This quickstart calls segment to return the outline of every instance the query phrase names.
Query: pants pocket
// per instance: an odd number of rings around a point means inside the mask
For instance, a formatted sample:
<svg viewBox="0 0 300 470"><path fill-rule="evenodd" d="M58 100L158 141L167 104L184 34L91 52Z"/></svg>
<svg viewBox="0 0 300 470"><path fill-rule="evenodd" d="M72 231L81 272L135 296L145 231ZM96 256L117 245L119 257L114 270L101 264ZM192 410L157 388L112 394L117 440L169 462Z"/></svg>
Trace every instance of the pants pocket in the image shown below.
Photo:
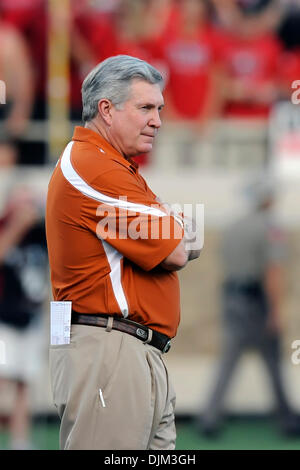
<svg viewBox="0 0 300 470"><path fill-rule="evenodd" d="M109 398L109 396L115 381L119 373L123 373L120 370L120 366L123 342L123 333L115 332L107 332L106 344L103 353L104 357L102 363L99 368L99 372L97 384L98 403L101 408L106 406L106 402Z"/></svg>

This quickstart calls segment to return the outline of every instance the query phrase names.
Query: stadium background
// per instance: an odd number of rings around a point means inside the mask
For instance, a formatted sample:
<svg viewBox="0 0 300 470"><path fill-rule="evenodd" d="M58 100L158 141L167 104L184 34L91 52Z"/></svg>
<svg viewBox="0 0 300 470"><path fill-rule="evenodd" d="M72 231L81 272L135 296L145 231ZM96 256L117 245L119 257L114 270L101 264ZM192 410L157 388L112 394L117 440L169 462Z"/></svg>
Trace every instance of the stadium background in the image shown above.
<svg viewBox="0 0 300 470"><path fill-rule="evenodd" d="M273 168L280 186L277 212L287 234L289 252L285 270L286 276L285 295L281 314L284 320L284 373L292 403L300 413L300 365L292 364L292 342L300 338L299 301L299 264L300 218L299 214L300 192L299 185L300 173L299 106L292 98L294 81L300 79L300 2L284 0L276 2L227 0L112 0L108 1L68 0L0 0L0 35L13 28L24 41L32 86L30 109L24 112L24 126L14 131L8 128L4 117L1 124L0 173L0 201L3 206L8 189L16 182L29 185L38 193L43 207L50 175L64 145L71 138L73 126L80 123L80 82L92 66L108 56L123 53L147 59L161 70L167 81L164 123L152 155L139 157L140 169L154 191L164 200L174 203L201 203L205 205L205 241L201 258L180 273L182 297L182 319L178 334L166 359L177 393L178 449L299 448L299 439L289 440L278 435L270 418L273 407L273 398L263 366L254 353L245 355L231 385L226 402L230 419L223 435L215 440L209 440L196 432L192 418L203 409L220 352L220 290L222 270L218 252L221 233L227 223L245 210L247 202L243 196L243 187L253 176L268 166ZM36 448L57 449L58 432L56 412L52 404L47 366L48 356L49 320L47 302L36 341L40 343L36 375L31 385L31 410L33 418L33 438ZM0 393L1 432L0 443L4 448L7 442L5 423L13 402L13 390L2 389ZM252 21L248 32L254 47L245 56L241 55L245 39L237 27L236 10L242 6L248 21ZM17 99L17 93L7 85L7 103ZM265 71L255 76L255 59ZM244 89L251 87L251 98L243 98ZM266 15L262 26L260 8L264 6ZM260 42L260 28L264 29L265 42ZM7 81L5 70L0 68L2 80ZM234 53L241 59L232 63ZM23 75L22 69L16 67L15 72Z"/></svg>

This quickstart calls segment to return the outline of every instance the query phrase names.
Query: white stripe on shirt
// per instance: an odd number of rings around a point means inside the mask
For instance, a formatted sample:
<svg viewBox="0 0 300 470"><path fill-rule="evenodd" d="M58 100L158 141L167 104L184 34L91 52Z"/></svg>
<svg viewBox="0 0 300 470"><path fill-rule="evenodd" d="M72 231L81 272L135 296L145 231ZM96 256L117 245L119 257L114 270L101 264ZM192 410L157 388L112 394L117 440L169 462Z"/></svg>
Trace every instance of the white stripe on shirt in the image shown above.
<svg viewBox="0 0 300 470"><path fill-rule="evenodd" d="M74 169L71 162L71 151L74 143L72 140L66 147L61 158L61 169L65 178L69 181L69 183L83 194L104 204L107 204L122 209L139 213L161 217L169 215L162 210L145 205L131 202L121 199L112 198L96 190L87 184L78 174Z"/></svg>

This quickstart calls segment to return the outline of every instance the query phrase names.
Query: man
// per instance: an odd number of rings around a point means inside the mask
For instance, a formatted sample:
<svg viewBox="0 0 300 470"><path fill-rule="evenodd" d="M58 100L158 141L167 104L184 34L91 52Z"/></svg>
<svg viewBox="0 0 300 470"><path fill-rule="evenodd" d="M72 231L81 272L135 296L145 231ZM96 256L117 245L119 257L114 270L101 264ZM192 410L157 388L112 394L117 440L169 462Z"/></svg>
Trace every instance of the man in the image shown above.
<svg viewBox="0 0 300 470"><path fill-rule="evenodd" d="M83 115L84 127L77 127L72 140L63 153L55 169L49 185L46 220L46 225L53 294L55 301L72 301L72 320L70 341L50 347L50 363L54 400L61 419L60 446L64 449L173 449L175 445L174 407L175 397L161 354L169 349L170 339L175 336L179 322L179 289L176 271L184 267L188 260L199 256L199 251L188 250L182 227L182 220L168 213L140 175L131 157L152 150L154 139L161 125L160 112L164 104L162 93L163 80L159 72L144 61L128 56L116 56L107 59L90 72L82 85Z"/></svg>
<svg viewBox="0 0 300 470"><path fill-rule="evenodd" d="M48 262L46 244L44 218L41 214L40 202L30 188L19 186L15 186L9 194L3 215L0 219L0 342L5 345L5 362L0 364L0 388L8 386L13 393L14 403L9 417L8 426L10 442L10 448L14 450L24 450L32 448L30 440L31 415L30 408L30 386L33 382L39 369L39 359L41 355L39 337L44 300L48 297Z"/></svg>
<svg viewBox="0 0 300 470"><path fill-rule="evenodd" d="M0 144L0 168L4 168L11 167L20 160L22 145L19 140L24 134L28 126L33 104L33 80L32 67L25 41L20 33L13 27L4 22L0 13L0 39L1 43L0 54L0 121L1 125Z"/></svg>
<svg viewBox="0 0 300 470"><path fill-rule="evenodd" d="M279 421L282 431L288 434L300 433L299 420L292 410L285 389L280 368L281 355L280 350L281 323L280 316L283 289L282 270L286 251L283 232L275 222L271 212L274 202L274 184L267 174L259 178L246 189L253 206L252 210L229 226L224 233L221 246L224 271L224 281L222 298L223 310L224 342L221 361L216 381L202 419L202 430L208 435L214 435L219 429L225 395L238 362L244 352L249 349L253 349L260 353L266 365L276 400Z"/></svg>

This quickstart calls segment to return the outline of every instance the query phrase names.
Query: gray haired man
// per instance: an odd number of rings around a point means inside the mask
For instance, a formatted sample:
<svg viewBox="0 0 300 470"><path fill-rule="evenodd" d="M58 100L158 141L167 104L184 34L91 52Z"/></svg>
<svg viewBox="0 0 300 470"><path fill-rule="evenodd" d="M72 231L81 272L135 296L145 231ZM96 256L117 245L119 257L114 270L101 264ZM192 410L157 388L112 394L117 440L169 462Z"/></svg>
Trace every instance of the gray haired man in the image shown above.
<svg viewBox="0 0 300 470"><path fill-rule="evenodd" d="M70 337L59 341L54 336L50 351L50 367L54 400L61 419L60 444L62 449L174 449L176 435L174 421L175 396L161 355L170 349L170 341L176 334L180 318L179 305L179 286L176 271L184 267L189 260L199 256L197 250L191 251L184 235L183 221L174 218L148 186L131 157L152 150L154 139L161 125L160 112L164 104L162 93L163 81L159 72L144 61L128 56L115 56L99 64L85 79L82 89L84 127L77 127L72 140L65 149L55 169L49 186L46 221L52 287L55 304L53 308L60 308L59 316L67 304L71 310ZM170 234L165 237L162 228L167 224ZM108 222L103 231L103 221Z"/></svg>

